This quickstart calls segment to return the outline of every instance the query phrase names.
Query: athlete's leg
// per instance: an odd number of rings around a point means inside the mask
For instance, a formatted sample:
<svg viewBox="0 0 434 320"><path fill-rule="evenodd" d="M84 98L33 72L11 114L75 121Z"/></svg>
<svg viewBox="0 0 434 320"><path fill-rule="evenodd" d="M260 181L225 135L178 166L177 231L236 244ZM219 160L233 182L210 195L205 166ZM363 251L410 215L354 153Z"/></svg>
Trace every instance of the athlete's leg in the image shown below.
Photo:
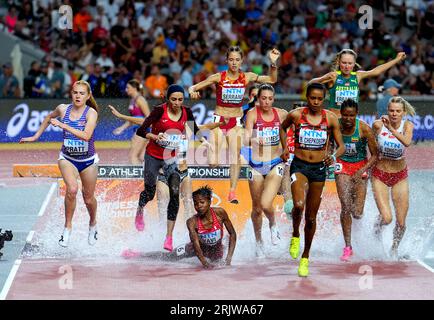
<svg viewBox="0 0 434 320"><path fill-rule="evenodd" d="M97 206L97 201L95 197L95 191L98 172L98 168L96 164L94 164L85 169L80 173L80 177L82 182L82 191L84 202L88 211L90 217L89 226L91 227L96 224Z"/></svg>
<svg viewBox="0 0 434 320"><path fill-rule="evenodd" d="M376 177L372 177L371 181L374 198L378 209L380 214L376 223L374 227L374 231L377 236L379 236L383 227L384 226L391 223L392 219L392 210L389 201L389 187Z"/></svg>
<svg viewBox="0 0 434 320"><path fill-rule="evenodd" d="M129 160L131 164L135 165L139 165L143 163L143 159L144 159L142 156L143 152L148 140L145 139L139 136L134 133L131 139L131 146L129 152Z"/></svg>
<svg viewBox="0 0 434 320"><path fill-rule="evenodd" d="M392 188L392 199L396 214L396 223L393 234L393 244L392 248L395 250L397 249L404 235L406 227L406 218L408 213L409 205L409 188L408 177L407 179L402 180L396 184Z"/></svg>
<svg viewBox="0 0 434 320"><path fill-rule="evenodd" d="M251 216L256 242L262 243L261 228L262 230L262 213L263 213L261 205L261 195L263 192L263 187L264 179L261 174L260 174L253 169L249 168L249 185L250 193L252 201L252 209Z"/></svg>
<svg viewBox="0 0 434 320"><path fill-rule="evenodd" d="M238 182L241 165L240 152L241 152L243 128L238 126L236 126L230 130L228 136L227 135L229 157L230 171L230 192L235 192Z"/></svg>
<svg viewBox="0 0 434 320"><path fill-rule="evenodd" d="M76 198L78 191L78 184L77 179L79 175L77 168L73 164L67 160L59 160L58 163L61 174L65 183L66 188L66 192L64 201L65 207L65 228L72 229L72 220L73 216L76 206Z"/></svg>
<svg viewBox="0 0 434 320"><path fill-rule="evenodd" d="M345 174L336 174L335 178L337 189L338 196L341 204L341 213L340 218L344 239L346 248L347 247L351 246L351 237L352 219L352 215L353 205L352 196L354 192L354 188L351 177Z"/></svg>
<svg viewBox="0 0 434 320"><path fill-rule="evenodd" d="M308 258L310 249L316 229L316 219L319 207L322 199L321 197L323 190L325 182L313 182L309 184L309 189L306 198L305 226L305 245L303 253L301 258Z"/></svg>

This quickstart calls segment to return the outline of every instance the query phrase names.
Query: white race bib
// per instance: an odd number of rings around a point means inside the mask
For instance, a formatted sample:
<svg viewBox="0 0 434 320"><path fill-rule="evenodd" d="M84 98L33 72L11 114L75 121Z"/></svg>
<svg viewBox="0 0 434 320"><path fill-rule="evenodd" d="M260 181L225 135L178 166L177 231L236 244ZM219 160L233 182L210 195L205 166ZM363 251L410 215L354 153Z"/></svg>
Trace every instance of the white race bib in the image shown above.
<svg viewBox="0 0 434 320"><path fill-rule="evenodd" d="M299 137L299 143L302 144L309 145L315 147L321 147L326 144L327 140L327 131L321 130L314 130L307 128L303 128L300 130Z"/></svg>
<svg viewBox="0 0 434 320"><path fill-rule="evenodd" d="M88 153L88 149L89 149L87 141L79 140L68 139L64 139L64 140L63 144L65 149L65 153L76 156L85 155Z"/></svg>
<svg viewBox="0 0 434 320"><path fill-rule="evenodd" d="M222 100L225 101L229 102L238 103L242 101L244 97L245 89L244 87L239 87L229 88L223 87L222 90Z"/></svg>

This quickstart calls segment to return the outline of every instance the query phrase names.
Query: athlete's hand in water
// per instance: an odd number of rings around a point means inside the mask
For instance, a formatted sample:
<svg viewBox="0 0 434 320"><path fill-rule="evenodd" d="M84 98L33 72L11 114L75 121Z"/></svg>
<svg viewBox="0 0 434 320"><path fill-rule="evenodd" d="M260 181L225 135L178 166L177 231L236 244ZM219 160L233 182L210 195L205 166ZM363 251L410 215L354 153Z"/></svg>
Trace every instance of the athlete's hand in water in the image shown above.
<svg viewBox="0 0 434 320"><path fill-rule="evenodd" d="M289 150L287 148L282 154L280 157L285 164L288 161L290 154Z"/></svg>
<svg viewBox="0 0 434 320"><path fill-rule="evenodd" d="M33 137L24 137L20 139L19 143L32 142L34 142L38 140L35 136L31 136Z"/></svg>
<svg viewBox="0 0 434 320"><path fill-rule="evenodd" d="M272 64L276 64L276 63L279 58L281 54L279 50L275 48L273 48L269 53L269 58Z"/></svg>
<svg viewBox="0 0 434 320"><path fill-rule="evenodd" d="M400 62L405 60L406 59L406 55L405 52L398 52L397 57L396 55L396 59L400 61Z"/></svg>
<svg viewBox="0 0 434 320"><path fill-rule="evenodd" d="M53 117L50 121L51 125L55 126L56 127L62 128L63 123L60 121L54 118Z"/></svg>

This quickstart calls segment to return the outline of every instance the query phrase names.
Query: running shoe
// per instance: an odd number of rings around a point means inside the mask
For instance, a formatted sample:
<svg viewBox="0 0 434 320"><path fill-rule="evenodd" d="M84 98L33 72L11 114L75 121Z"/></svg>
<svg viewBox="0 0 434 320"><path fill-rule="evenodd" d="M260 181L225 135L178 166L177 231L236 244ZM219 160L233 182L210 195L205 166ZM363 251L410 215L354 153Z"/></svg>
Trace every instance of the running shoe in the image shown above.
<svg viewBox="0 0 434 320"><path fill-rule="evenodd" d="M64 247L68 247L69 243L69 241L72 229L64 228L64 230L58 242L60 246Z"/></svg>
<svg viewBox="0 0 434 320"><path fill-rule="evenodd" d="M138 208L136 213L135 220L135 224L136 230L140 232L144 230L145 225L144 220L142 209Z"/></svg>
<svg viewBox="0 0 434 320"><path fill-rule="evenodd" d="M352 247L350 246L345 246L343 250L343 254L340 258L341 261L349 261L350 258L353 254Z"/></svg>
<svg viewBox="0 0 434 320"><path fill-rule="evenodd" d="M256 242L256 249L255 253L257 258L265 258L265 254L263 244L259 242Z"/></svg>
<svg viewBox="0 0 434 320"><path fill-rule="evenodd" d="M228 195L228 201L233 204L238 204L239 202L236 196L235 191L230 191Z"/></svg>
<svg viewBox="0 0 434 320"><path fill-rule="evenodd" d="M173 249L173 238L171 236L167 236L164 243L164 246L163 246L165 250L167 250L171 252Z"/></svg>
<svg viewBox="0 0 434 320"><path fill-rule="evenodd" d="M280 234L276 225L274 225L270 228L271 234L271 242L273 245L277 245L279 243L280 239Z"/></svg>
<svg viewBox="0 0 434 320"><path fill-rule="evenodd" d="M290 254L293 259L297 259L298 255L299 255L300 247L300 238L298 237L292 237L291 239L289 251Z"/></svg>
<svg viewBox="0 0 434 320"><path fill-rule="evenodd" d="M298 270L298 275L301 277L307 277L309 273L308 267L309 263L308 258L301 258Z"/></svg>
<svg viewBox="0 0 434 320"><path fill-rule="evenodd" d="M95 225L89 227L88 242L91 246L95 245L97 240L98 240L97 235L98 235L97 226Z"/></svg>

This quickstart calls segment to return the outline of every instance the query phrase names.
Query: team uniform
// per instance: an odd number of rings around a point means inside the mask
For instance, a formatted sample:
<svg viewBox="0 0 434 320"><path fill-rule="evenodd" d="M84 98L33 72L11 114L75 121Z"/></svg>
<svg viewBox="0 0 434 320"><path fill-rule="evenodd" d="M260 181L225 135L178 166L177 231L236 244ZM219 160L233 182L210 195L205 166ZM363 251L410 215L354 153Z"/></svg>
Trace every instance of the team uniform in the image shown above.
<svg viewBox="0 0 434 320"><path fill-rule="evenodd" d="M351 72L349 78L346 78L343 76L341 71L337 71L337 77L335 82L333 86L329 90L329 102L328 109L336 109L340 110L340 107L343 101L350 98L356 102L358 102L359 96L360 91L356 72Z"/></svg>
<svg viewBox="0 0 434 320"><path fill-rule="evenodd" d="M298 149L316 151L322 151L326 150L330 133L330 129L328 129L328 124L326 111L322 109L322 118L320 123L316 126L308 122L307 115L310 109L306 107L302 110L301 118L295 127L295 148ZM290 172L292 178L295 173L299 172L308 178L308 182L324 182L326 178L326 166L322 161L317 163L311 163L300 159L295 156L291 163Z"/></svg>
<svg viewBox="0 0 434 320"><path fill-rule="evenodd" d="M253 127L253 136L262 140L262 147L272 147L280 145L280 121L278 113L276 109L272 108L273 113L274 117L271 121L265 121L262 117L262 113L258 107L256 109L257 115L257 119ZM249 171L249 179L252 180L253 178L253 174L261 174L265 178L268 174L268 173L274 169L277 170L278 176L283 176L283 168L282 159L279 157L266 162L262 162L253 160L252 157L251 149L249 149L249 164L251 168Z"/></svg>
<svg viewBox="0 0 434 320"><path fill-rule="evenodd" d="M404 158L405 147L383 124L381 131L377 136L377 140L379 148L379 159L386 159L395 161L400 160ZM381 170L376 167L374 167L372 171L372 176L377 178L389 187L393 187L394 185L408 177L408 168L406 167L402 170L398 172L394 173L385 172ZM406 120L402 120L400 125L397 131L402 134L403 132L404 125Z"/></svg>
<svg viewBox="0 0 434 320"><path fill-rule="evenodd" d="M352 176L361 168L366 165L368 161L367 156L367 139L360 136L360 120L356 119L355 129L353 134L349 135L342 134L345 145L345 154L336 160L335 167L335 174L344 174ZM367 178L368 175L366 171L362 174L362 178ZM338 120L341 122L341 119Z"/></svg>
<svg viewBox="0 0 434 320"><path fill-rule="evenodd" d="M151 133L155 134L164 133L168 136L166 141L156 141L151 138L146 149L144 165L144 176L145 190L140 194L139 206L142 207L155 196L157 177L161 168L166 181L168 181L169 189L174 190L178 190L180 181L186 170L182 172L178 169L177 159L179 151L179 147L186 138L186 130L185 126L188 121L193 121L194 126L193 131L196 135L199 131L190 108L182 107L181 117L177 121L173 121L168 114L168 106L166 102L165 104L155 107L137 131L138 136L145 137L148 132L149 127L152 125ZM179 197L171 197L169 202L168 211L168 219L174 221L177 215L179 207ZM179 176L179 180L170 178L175 174Z"/></svg>
<svg viewBox="0 0 434 320"><path fill-rule="evenodd" d="M66 160L72 163L77 168L78 172L81 172L90 166L99 162L99 158L95 151L94 140L94 135L87 141L82 140L66 130L63 130L63 143L58 160ZM87 122L86 117L90 107L86 106L84 111L78 120L70 120L70 114L73 107L71 103L67 108L64 116L62 120L63 123L77 130L84 131Z"/></svg>
<svg viewBox="0 0 434 320"><path fill-rule="evenodd" d="M130 104L129 105L128 110L131 116L137 118L141 118L141 119L145 118L145 116L140 108L136 103L137 99L142 96L139 95L135 98L130 100ZM137 125L135 125L133 127L135 131L139 126Z"/></svg>
<svg viewBox="0 0 434 320"><path fill-rule="evenodd" d="M242 108L243 104L244 94L246 90L247 85L246 76L243 72L239 71L239 77L234 80L227 78L227 71L220 72L220 80L217 84L216 89L216 105L227 108ZM237 126L242 127L242 117L231 117L226 124L220 127L220 128L224 134L228 134L229 130ZM220 122L224 122L223 117L218 115L214 113L213 120L216 123Z"/></svg>
<svg viewBox="0 0 434 320"><path fill-rule="evenodd" d="M219 221L216 213L212 207L210 209L212 215L213 223L210 229L205 228L200 218L196 215L197 223L197 229L199 240L200 246L202 250L204 256L212 260L218 260L223 258L223 246L222 241L224 234L224 230L223 226ZM187 244L176 248L176 252L177 256L185 254L185 257L195 256L195 252L194 247L192 242Z"/></svg>

